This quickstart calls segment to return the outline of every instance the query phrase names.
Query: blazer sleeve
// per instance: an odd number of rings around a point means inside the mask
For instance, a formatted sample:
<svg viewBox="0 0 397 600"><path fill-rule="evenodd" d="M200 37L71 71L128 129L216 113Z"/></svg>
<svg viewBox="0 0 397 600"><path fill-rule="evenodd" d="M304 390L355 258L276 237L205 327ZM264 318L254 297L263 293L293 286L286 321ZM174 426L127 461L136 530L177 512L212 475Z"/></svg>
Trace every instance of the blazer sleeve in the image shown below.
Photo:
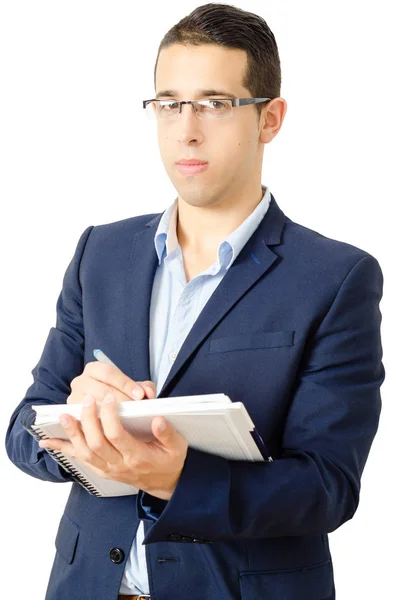
<svg viewBox="0 0 397 600"><path fill-rule="evenodd" d="M282 455L271 463L234 461L189 448L180 479L169 502L156 502L149 494L139 491L137 507L139 518L150 521L151 525L143 543L176 540L208 542L223 540L324 534L333 531L354 515L359 502L360 480L378 425L381 407L380 387L385 377L380 333L381 315L379 308L383 286L382 271L376 259L367 253L351 269L343 281L326 315L306 343L304 356L294 385L292 399L283 434Z"/></svg>
<svg viewBox="0 0 397 600"><path fill-rule="evenodd" d="M57 301L56 310L56 327L51 328L40 359L32 371L34 382L28 389L24 398L13 412L6 434L6 451L11 461L24 472L38 479L55 482L73 481L73 476L67 473L50 455L44 448L40 448L37 441L22 426L21 417L24 410L35 404L58 404L65 403L71 391L70 382L84 370L84 333L82 307L82 296L79 278L79 270L82 257L87 241L93 226L89 226L80 237L73 257L65 272L62 289Z"/></svg>

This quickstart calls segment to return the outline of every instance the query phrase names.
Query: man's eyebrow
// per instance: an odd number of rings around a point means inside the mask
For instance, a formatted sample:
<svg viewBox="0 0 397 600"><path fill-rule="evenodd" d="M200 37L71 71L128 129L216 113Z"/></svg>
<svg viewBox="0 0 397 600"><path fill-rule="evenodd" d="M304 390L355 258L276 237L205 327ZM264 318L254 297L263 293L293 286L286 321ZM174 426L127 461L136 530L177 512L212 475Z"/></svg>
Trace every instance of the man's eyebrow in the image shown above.
<svg viewBox="0 0 397 600"><path fill-rule="evenodd" d="M235 94L225 90L207 89L200 89L195 91L198 98L210 97L215 96L221 96L227 98L238 98ZM175 90L161 90L156 95L156 100L160 97L177 97L179 93Z"/></svg>

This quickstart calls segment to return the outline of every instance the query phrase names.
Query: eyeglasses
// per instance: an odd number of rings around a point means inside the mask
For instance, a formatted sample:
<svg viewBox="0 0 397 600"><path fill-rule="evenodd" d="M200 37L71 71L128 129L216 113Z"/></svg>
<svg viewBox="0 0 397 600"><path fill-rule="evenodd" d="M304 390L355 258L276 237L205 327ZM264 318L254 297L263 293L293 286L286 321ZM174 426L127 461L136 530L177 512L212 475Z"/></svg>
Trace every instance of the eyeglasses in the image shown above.
<svg viewBox="0 0 397 600"><path fill-rule="evenodd" d="M204 99L193 101L160 100L156 99L144 100L143 104L147 117L151 120L174 120L178 119L182 109L182 104L191 104L198 119L219 119L230 118L233 113L233 107L237 107L252 104L269 102L272 98L243 98L231 99L221 98L219 99Z"/></svg>

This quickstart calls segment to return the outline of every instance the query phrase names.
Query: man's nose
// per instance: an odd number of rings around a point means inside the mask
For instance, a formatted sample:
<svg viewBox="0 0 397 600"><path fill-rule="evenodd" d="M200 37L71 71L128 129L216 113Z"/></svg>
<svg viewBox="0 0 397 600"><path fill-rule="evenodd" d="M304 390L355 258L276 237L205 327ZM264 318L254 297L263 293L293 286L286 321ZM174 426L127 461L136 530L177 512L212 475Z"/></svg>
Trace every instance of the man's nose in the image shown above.
<svg viewBox="0 0 397 600"><path fill-rule="evenodd" d="M201 120L196 115L192 104L181 104L181 112L179 116L180 136L182 141L186 142L187 138L191 139L193 137L196 139L200 139L202 134L201 129Z"/></svg>

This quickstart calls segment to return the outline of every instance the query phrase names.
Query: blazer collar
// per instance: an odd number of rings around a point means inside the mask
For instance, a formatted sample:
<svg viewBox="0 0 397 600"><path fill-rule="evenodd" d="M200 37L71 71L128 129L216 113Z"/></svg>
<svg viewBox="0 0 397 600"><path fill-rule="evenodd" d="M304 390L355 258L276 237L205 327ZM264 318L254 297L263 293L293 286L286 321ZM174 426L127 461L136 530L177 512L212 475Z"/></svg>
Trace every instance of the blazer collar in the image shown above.
<svg viewBox="0 0 397 600"><path fill-rule="evenodd" d="M269 247L282 244L282 235L286 218L272 194L270 205L260 224L244 246L200 313L181 347L161 390L157 392L157 397L167 397L172 390L172 385L179 372L200 343L209 335L223 317L241 297L250 288L263 276L278 258L277 254ZM134 378L139 381L150 380L149 334L151 297L153 281L158 263L158 259L154 244L154 236L163 212L146 222L144 229L135 234L129 258L125 283L124 306L125 330Z"/></svg>

